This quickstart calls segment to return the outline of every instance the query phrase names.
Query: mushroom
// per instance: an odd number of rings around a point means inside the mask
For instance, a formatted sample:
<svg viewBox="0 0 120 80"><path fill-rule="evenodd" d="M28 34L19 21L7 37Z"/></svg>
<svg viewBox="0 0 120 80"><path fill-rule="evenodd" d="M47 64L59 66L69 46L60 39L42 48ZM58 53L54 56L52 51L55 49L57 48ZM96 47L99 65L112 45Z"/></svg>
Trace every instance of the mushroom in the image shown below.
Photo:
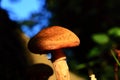
<svg viewBox="0 0 120 80"><path fill-rule="evenodd" d="M38 33L38 34L31 39L30 40L28 44L28 48L31 52L41 54L47 54L45 53L50 52L52 56L51 61L52 61L56 76L57 80L70 80L69 69L67 65L66 58L66 57L63 51L61 50L64 48L68 48L72 47L79 46L80 42L79 38L74 34L76 33L74 33L68 29L60 26L53 26L45 28L39 32Z"/></svg>
<svg viewBox="0 0 120 80"><path fill-rule="evenodd" d="M28 66L26 78L28 80L48 80L48 79L53 73L53 72L52 68L48 65L41 63L43 64L36 64L29 67Z"/></svg>

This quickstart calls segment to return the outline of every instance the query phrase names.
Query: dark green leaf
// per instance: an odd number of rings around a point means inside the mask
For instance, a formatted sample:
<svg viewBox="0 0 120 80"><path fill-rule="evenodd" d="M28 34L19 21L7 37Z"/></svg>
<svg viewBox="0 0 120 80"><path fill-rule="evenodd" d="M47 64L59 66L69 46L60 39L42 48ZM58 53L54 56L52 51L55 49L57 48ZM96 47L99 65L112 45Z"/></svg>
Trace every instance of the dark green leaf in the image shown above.
<svg viewBox="0 0 120 80"><path fill-rule="evenodd" d="M115 36L116 37L120 37L120 27L115 27L111 28L109 31L108 29L108 34L111 35Z"/></svg>
<svg viewBox="0 0 120 80"><path fill-rule="evenodd" d="M106 34L96 34L92 35L92 37L93 41L101 45L108 43L110 39L109 38Z"/></svg>
<svg viewBox="0 0 120 80"><path fill-rule="evenodd" d="M93 48L92 48L87 56L88 56L88 58L94 57L99 55L101 51L99 48L95 47Z"/></svg>

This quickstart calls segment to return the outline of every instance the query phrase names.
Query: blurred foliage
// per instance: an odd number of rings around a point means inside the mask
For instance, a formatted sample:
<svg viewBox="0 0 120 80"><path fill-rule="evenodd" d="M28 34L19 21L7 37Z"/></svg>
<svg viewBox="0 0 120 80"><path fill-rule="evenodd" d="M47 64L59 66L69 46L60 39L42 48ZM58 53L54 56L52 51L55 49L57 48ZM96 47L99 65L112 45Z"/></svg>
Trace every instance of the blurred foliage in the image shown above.
<svg viewBox="0 0 120 80"><path fill-rule="evenodd" d="M115 27L111 28L108 32L108 34L113 36L116 37L120 37L120 27Z"/></svg>
<svg viewBox="0 0 120 80"><path fill-rule="evenodd" d="M107 44L109 41L109 37L105 34L94 34L92 37L94 42L95 42L101 45Z"/></svg>

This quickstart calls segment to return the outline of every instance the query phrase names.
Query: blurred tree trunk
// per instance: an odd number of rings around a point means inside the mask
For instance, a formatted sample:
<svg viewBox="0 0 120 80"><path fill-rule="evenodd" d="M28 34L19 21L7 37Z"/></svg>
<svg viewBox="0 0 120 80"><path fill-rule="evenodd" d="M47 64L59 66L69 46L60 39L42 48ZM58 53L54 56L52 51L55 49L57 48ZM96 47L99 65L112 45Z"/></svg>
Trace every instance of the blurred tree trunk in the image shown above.
<svg viewBox="0 0 120 80"><path fill-rule="evenodd" d="M24 77L25 70L27 66L27 62L24 54L24 50L21 44L20 45L20 40L18 34L16 34L17 28L18 30L18 24L17 26L16 22L10 20L8 15L6 11L0 8L0 80L16 80L16 79L20 80L24 80L25 75Z"/></svg>

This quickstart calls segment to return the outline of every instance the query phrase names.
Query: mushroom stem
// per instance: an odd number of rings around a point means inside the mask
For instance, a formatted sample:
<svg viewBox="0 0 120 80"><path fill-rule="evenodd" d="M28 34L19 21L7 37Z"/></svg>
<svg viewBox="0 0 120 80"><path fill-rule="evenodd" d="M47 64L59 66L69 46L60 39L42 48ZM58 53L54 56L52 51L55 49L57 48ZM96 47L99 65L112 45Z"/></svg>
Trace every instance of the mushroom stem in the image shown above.
<svg viewBox="0 0 120 80"><path fill-rule="evenodd" d="M95 74L91 74L90 76L91 80L98 80L95 78Z"/></svg>
<svg viewBox="0 0 120 80"><path fill-rule="evenodd" d="M52 57L53 65L55 72L57 80L70 80L69 70L68 66L66 62L66 57L64 53L61 49L57 50L54 50L52 53L53 59Z"/></svg>

